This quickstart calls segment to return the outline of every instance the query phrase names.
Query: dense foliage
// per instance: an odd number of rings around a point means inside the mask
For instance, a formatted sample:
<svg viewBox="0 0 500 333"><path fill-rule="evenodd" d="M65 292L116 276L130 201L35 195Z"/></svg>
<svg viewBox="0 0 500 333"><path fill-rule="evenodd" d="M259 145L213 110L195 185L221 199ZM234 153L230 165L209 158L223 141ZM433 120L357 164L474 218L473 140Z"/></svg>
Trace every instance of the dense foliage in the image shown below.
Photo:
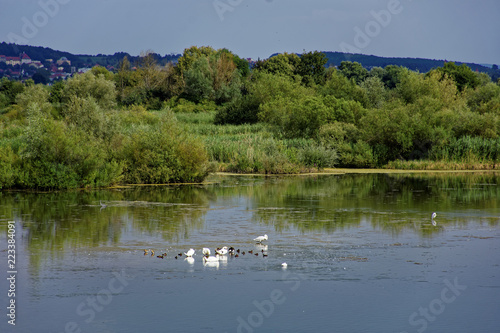
<svg viewBox="0 0 500 333"><path fill-rule="evenodd" d="M283 54L259 62L251 69L248 62L225 49L215 50L210 47L192 47L185 50L176 64L160 65L154 53L144 53L135 67L125 55L114 74L101 67L50 86L35 83L30 80L24 83L0 79L0 187L51 189L108 186L121 183L144 183L149 184L202 181L210 171L277 173L294 173L332 167L465 168L497 168L500 157L500 85L485 74L477 73L467 66L450 63L423 73L392 65L367 69L357 62L341 61L337 68L325 66L327 59L323 53Z"/></svg>

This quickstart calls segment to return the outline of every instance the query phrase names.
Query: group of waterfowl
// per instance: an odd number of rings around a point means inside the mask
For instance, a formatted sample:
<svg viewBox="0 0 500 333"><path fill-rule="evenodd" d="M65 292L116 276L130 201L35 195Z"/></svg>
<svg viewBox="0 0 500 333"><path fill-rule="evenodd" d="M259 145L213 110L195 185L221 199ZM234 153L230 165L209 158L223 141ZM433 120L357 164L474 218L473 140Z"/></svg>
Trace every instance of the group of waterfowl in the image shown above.
<svg viewBox="0 0 500 333"><path fill-rule="evenodd" d="M260 236L253 239L261 248L260 251L256 250L251 250L245 251L231 247L224 246L220 248L215 248L215 255L211 255L211 250L207 247L202 248L203 261L205 264L216 263L222 261L226 261L228 255L232 257L237 258L241 255L246 255L247 253L251 255L258 256L267 257L268 255L267 250L268 246L261 244L269 239L266 233L264 236ZM191 247L189 250L183 253L181 252L175 255L174 258L177 259L180 257L185 256L187 260L193 260L196 250ZM148 255L155 256L155 251L152 249L144 249L144 255ZM167 253L165 252L157 256L157 258L163 259L167 257ZM286 263L284 263L283 267L286 267Z"/></svg>

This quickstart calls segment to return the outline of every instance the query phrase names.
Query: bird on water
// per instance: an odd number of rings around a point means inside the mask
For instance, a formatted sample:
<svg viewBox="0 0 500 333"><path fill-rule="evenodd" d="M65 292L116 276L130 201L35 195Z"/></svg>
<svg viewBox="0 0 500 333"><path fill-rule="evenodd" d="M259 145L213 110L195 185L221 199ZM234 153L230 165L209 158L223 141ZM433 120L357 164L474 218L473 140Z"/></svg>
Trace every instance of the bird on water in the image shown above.
<svg viewBox="0 0 500 333"><path fill-rule="evenodd" d="M258 243L262 243L264 240L268 240L268 237L266 233L264 236L260 236L254 239L254 241Z"/></svg>

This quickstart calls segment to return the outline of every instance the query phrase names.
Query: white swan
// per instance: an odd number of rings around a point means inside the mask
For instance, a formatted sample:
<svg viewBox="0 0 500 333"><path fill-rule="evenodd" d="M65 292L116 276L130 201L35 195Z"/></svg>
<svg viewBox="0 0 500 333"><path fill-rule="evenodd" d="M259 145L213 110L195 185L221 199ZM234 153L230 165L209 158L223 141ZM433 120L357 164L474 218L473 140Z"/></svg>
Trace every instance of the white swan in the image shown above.
<svg viewBox="0 0 500 333"><path fill-rule="evenodd" d="M188 257L192 257L194 255L195 251L195 250L191 248L184 254Z"/></svg>
<svg viewBox="0 0 500 333"><path fill-rule="evenodd" d="M283 262L282 264L282 268L287 268L287 266L288 266L286 262Z"/></svg>
<svg viewBox="0 0 500 333"><path fill-rule="evenodd" d="M214 263L219 261L219 256L218 254L215 256L203 257L204 264L205 263Z"/></svg>
<svg viewBox="0 0 500 333"><path fill-rule="evenodd" d="M204 256L209 256L211 253L210 249L208 248L203 248L202 252Z"/></svg>
<svg viewBox="0 0 500 333"><path fill-rule="evenodd" d="M268 237L266 233L264 236L260 236L254 239L255 242L260 243L264 241L264 240L268 240Z"/></svg>
<svg viewBox="0 0 500 333"><path fill-rule="evenodd" d="M216 250L216 254L221 255L226 255L228 253L228 249L225 245L223 248Z"/></svg>

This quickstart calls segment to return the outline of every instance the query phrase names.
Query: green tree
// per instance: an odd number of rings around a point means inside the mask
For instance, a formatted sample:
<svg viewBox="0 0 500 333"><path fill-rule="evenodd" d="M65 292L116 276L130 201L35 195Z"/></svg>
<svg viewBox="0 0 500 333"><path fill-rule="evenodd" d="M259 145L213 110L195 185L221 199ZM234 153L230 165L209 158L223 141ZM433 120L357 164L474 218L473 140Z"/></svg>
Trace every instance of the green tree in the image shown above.
<svg viewBox="0 0 500 333"><path fill-rule="evenodd" d="M366 91L355 83L353 80L350 80L343 75L337 70L330 70L329 73L328 78L325 84L317 87L318 92L324 96L332 95L338 99L353 100L361 103L363 107L367 107L369 103Z"/></svg>
<svg viewBox="0 0 500 333"><path fill-rule="evenodd" d="M281 54L278 54L264 61L260 61L256 66L257 70L272 74L287 76L292 78L298 74L298 68L301 61L298 55L294 54L285 53Z"/></svg>
<svg viewBox="0 0 500 333"><path fill-rule="evenodd" d="M85 98L92 97L99 105L101 107L105 109L111 109L115 107L116 103L116 90L114 81L107 80L103 74L95 75L89 71L89 72L75 76L67 80L63 93L62 101L67 104L73 97Z"/></svg>
<svg viewBox="0 0 500 333"><path fill-rule="evenodd" d="M326 70L325 66L328 60L323 52L315 51L313 52L303 53L300 57L300 62L297 67L297 72L302 78L303 82L307 85L316 84L320 84L324 83L325 79Z"/></svg>
<svg viewBox="0 0 500 333"><path fill-rule="evenodd" d="M400 74L406 71L407 71L407 69L401 66L391 65L389 65L384 68L384 73L382 77L382 80L387 88L392 89L396 87L400 80Z"/></svg>
<svg viewBox="0 0 500 333"><path fill-rule="evenodd" d="M367 78L369 74L367 70L359 63L358 62L342 61L339 67L339 69L342 74L349 79L353 79L356 83L356 84L360 84L362 82Z"/></svg>
<svg viewBox="0 0 500 333"><path fill-rule="evenodd" d="M444 64L444 66L436 69L435 71L447 76L453 79L457 87L460 92L466 88L475 89L481 82L479 76L469 67L465 64L457 65L453 62L448 62Z"/></svg>
<svg viewBox="0 0 500 333"><path fill-rule="evenodd" d="M178 59L177 64L177 68L181 76L184 77L184 74L190 69L192 65L198 58L203 57L208 57L215 54L216 52L212 47L208 46L196 47L198 46L193 46L188 48L183 51L183 55Z"/></svg>
<svg viewBox="0 0 500 333"><path fill-rule="evenodd" d="M381 79L377 76L370 76L363 81L359 86L365 91L368 101L368 107L379 108L381 107L383 103L387 98L387 92L384 84Z"/></svg>
<svg viewBox="0 0 500 333"><path fill-rule="evenodd" d="M24 90L25 86L19 81L12 81L5 77L3 77L0 81L0 93L5 96L5 102L9 104L14 104L15 102L16 96Z"/></svg>
<svg viewBox="0 0 500 333"><path fill-rule="evenodd" d="M219 104L230 101L240 96L241 76L235 63L233 54L228 51L223 49L218 51L210 56L201 56L191 64L191 68L184 73L185 91L188 98L193 101L198 103L204 100L211 100Z"/></svg>
<svg viewBox="0 0 500 333"><path fill-rule="evenodd" d="M189 99L195 102L200 102L205 99L214 99L213 77L213 73L209 61L208 57L200 57L193 62L188 70L184 74L185 88L185 92Z"/></svg>

